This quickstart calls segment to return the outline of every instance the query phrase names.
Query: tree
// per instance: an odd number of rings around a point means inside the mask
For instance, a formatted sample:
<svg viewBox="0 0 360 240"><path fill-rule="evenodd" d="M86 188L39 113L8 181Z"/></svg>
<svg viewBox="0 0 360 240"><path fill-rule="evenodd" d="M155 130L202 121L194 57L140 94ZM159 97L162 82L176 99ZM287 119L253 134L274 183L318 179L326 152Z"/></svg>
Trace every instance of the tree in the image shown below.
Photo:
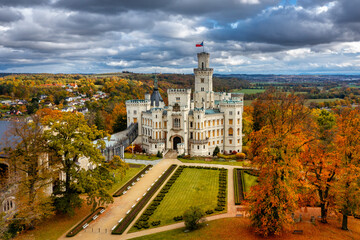
<svg viewBox="0 0 360 240"><path fill-rule="evenodd" d="M337 121L338 131L335 140L338 155L341 163L339 177L337 180L335 188L336 204L343 216L342 225L342 230L348 230L347 221L348 223L348 216L356 213L360 208L360 147L359 149L360 141L360 109L343 108L337 116Z"/></svg>
<svg viewBox="0 0 360 240"><path fill-rule="evenodd" d="M218 146L216 146L213 152L213 156L217 156L217 155L220 151L220 150Z"/></svg>
<svg viewBox="0 0 360 240"><path fill-rule="evenodd" d="M198 225L205 214L204 213L199 207L195 207L193 206L186 210L183 215L183 220L184 218L186 228L190 230L193 230L198 228Z"/></svg>
<svg viewBox="0 0 360 240"><path fill-rule="evenodd" d="M321 223L327 223L327 216L328 208L332 201L333 197L331 192L339 167L339 162L337 158L333 141L334 135L334 127L336 123L336 120L334 115L328 111L323 110L321 111L314 111L314 121L311 130L308 134L313 140L305 147L305 151L303 153L303 157L306 168L308 182L313 186L320 200L321 214Z"/></svg>
<svg viewBox="0 0 360 240"><path fill-rule="evenodd" d="M10 150L9 155L11 166L14 171L16 188L17 211L16 216L26 227L32 228L39 221L53 214L54 210L52 206L52 202L49 196L49 189L52 185L53 172L51 171L47 157L47 142L44 136L39 116L34 115L29 122L17 121L19 122L14 122L8 134L12 136L14 148Z"/></svg>
<svg viewBox="0 0 360 240"><path fill-rule="evenodd" d="M74 208L80 206L82 201L79 195L84 192L87 196L88 204L92 204L94 208L99 204L108 203L112 201L112 197L106 190L114 180L104 164L104 158L99 150L105 147L103 139L107 134L103 131L99 130L94 126L88 126L82 114L72 113L55 113L49 112L50 117L43 116L44 121L43 124L47 126L47 130L44 131L49 147L60 160L60 165L59 169L62 175L58 180L58 188L54 191L55 203L58 210L71 214L73 214ZM55 119L50 116L57 116Z"/></svg>
<svg viewBox="0 0 360 240"><path fill-rule="evenodd" d="M258 130L252 133L250 139L251 143L249 151L254 165L259 169L259 184L253 187L249 197L250 212L252 225L255 227L256 232L266 236L267 235L279 234L282 230L290 228L292 223L291 214L297 209L299 197L299 190L305 183L302 175L303 171L302 167L300 154L303 150L304 145L308 144L308 138L304 131L307 125L309 113L308 109L304 105L304 100L292 94L288 95L275 92L265 92L255 103L259 115L257 118L262 120L258 122Z"/></svg>

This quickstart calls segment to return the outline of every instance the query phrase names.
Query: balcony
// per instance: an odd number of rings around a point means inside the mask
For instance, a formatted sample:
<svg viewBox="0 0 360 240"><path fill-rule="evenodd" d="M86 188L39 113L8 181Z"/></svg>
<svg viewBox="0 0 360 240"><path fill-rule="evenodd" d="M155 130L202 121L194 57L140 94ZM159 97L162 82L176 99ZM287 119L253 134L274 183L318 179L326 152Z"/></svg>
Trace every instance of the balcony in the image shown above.
<svg viewBox="0 0 360 240"><path fill-rule="evenodd" d="M190 144L200 144L201 145L208 144L208 140L209 140L207 137L206 139L200 140L190 139Z"/></svg>
<svg viewBox="0 0 360 240"><path fill-rule="evenodd" d="M155 139L149 138L149 143L165 143L166 141L166 139L165 138L161 139Z"/></svg>

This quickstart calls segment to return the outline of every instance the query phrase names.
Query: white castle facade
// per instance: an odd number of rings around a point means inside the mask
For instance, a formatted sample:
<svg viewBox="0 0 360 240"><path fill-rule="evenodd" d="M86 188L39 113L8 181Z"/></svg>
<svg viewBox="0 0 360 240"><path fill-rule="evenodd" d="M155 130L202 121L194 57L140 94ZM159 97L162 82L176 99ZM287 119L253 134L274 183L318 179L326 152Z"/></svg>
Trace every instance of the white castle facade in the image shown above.
<svg viewBox="0 0 360 240"><path fill-rule="evenodd" d="M146 94L144 100L126 100L127 120L128 127L131 123L138 123L138 129L139 135L136 141L141 144L146 153L155 154L159 151L164 152L168 150L177 150L178 154L188 154L194 156L208 156L213 154L214 149L218 146L221 153L242 152L242 124L243 102L243 95L232 96L231 93L213 92L213 69L209 67L209 60L210 54L205 52L197 53L198 61L198 67L194 69L195 79L195 90L191 99L191 89L168 89L168 106L165 106L164 102L158 90L157 79L155 78L154 90L152 94Z"/></svg>

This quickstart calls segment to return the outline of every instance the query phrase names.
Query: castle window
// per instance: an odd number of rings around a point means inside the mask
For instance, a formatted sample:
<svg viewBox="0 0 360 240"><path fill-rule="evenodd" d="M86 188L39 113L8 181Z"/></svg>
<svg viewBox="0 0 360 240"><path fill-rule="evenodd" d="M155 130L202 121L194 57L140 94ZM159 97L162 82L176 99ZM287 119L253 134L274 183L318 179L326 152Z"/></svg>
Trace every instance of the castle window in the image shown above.
<svg viewBox="0 0 360 240"><path fill-rule="evenodd" d="M229 115L232 115L234 113L231 111L229 111Z"/></svg>
<svg viewBox="0 0 360 240"><path fill-rule="evenodd" d="M233 119L229 119L229 124L233 124Z"/></svg>
<svg viewBox="0 0 360 240"><path fill-rule="evenodd" d="M221 123L223 126L223 119L221 119Z"/></svg>
<svg viewBox="0 0 360 240"><path fill-rule="evenodd" d="M237 135L240 135L240 129L238 127L237 131Z"/></svg>
<svg viewBox="0 0 360 240"><path fill-rule="evenodd" d="M193 122L190 122L190 128L194 127L193 126Z"/></svg>
<svg viewBox="0 0 360 240"><path fill-rule="evenodd" d="M223 129L221 129L221 136L223 136Z"/></svg>
<svg viewBox="0 0 360 240"><path fill-rule="evenodd" d="M137 112L138 111L134 110L134 114L137 114Z"/></svg>
<svg viewBox="0 0 360 240"><path fill-rule="evenodd" d="M201 91L204 91L204 88L202 86Z"/></svg>
<svg viewBox="0 0 360 240"><path fill-rule="evenodd" d="M238 144L240 144L240 139L236 140L238 141Z"/></svg>
<svg viewBox="0 0 360 240"><path fill-rule="evenodd" d="M190 132L190 139L193 139L193 132Z"/></svg>
<svg viewBox="0 0 360 240"><path fill-rule="evenodd" d="M180 102L180 97L176 97L176 101L179 102Z"/></svg>
<svg viewBox="0 0 360 240"><path fill-rule="evenodd" d="M232 144L232 140L229 140L229 144ZM231 152L231 151L230 150L230 152Z"/></svg>
<svg viewBox="0 0 360 240"><path fill-rule="evenodd" d="M219 125L219 118L217 121L217 125Z"/></svg>
<svg viewBox="0 0 360 240"><path fill-rule="evenodd" d="M134 123L137 123L137 118L134 118Z"/></svg>
<svg viewBox="0 0 360 240"><path fill-rule="evenodd" d="M198 120L200 118L198 114L197 118L198 116Z"/></svg>
<svg viewBox="0 0 360 240"><path fill-rule="evenodd" d="M237 114L240 115L240 111L238 111Z"/></svg>
<svg viewBox="0 0 360 240"><path fill-rule="evenodd" d="M205 145L203 145L203 149L205 149Z"/></svg>
<svg viewBox="0 0 360 240"><path fill-rule="evenodd" d="M197 147L198 151L199 149L199 144Z"/></svg>
<svg viewBox="0 0 360 240"><path fill-rule="evenodd" d="M237 124L240 124L240 119L238 119Z"/></svg>
<svg viewBox="0 0 360 240"><path fill-rule="evenodd" d="M157 145L155 145L155 148L157 148Z"/></svg>
<svg viewBox="0 0 360 240"><path fill-rule="evenodd" d="M157 118L157 115L155 115L155 118Z"/></svg>
<svg viewBox="0 0 360 240"><path fill-rule="evenodd" d="M176 128L180 128L180 119L176 118L174 120L173 127Z"/></svg>
<svg viewBox="0 0 360 240"><path fill-rule="evenodd" d="M204 69L204 62L202 62L202 69Z"/></svg>
<svg viewBox="0 0 360 240"><path fill-rule="evenodd" d="M233 129L231 128L229 128L229 136L233 136Z"/></svg>
<svg viewBox="0 0 360 240"><path fill-rule="evenodd" d="M201 83L204 83L204 78L201 78Z"/></svg>
<svg viewBox="0 0 360 240"><path fill-rule="evenodd" d="M217 136L219 136L219 129L217 129Z"/></svg>

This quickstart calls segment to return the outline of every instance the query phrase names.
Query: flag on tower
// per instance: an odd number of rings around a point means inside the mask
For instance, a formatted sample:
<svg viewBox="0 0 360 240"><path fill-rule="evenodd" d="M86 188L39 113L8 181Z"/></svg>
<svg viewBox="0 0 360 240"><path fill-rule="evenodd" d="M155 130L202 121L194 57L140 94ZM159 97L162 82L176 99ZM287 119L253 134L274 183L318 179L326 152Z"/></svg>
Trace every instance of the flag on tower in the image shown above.
<svg viewBox="0 0 360 240"><path fill-rule="evenodd" d="M196 47L203 47L204 46L203 41L200 43L196 44Z"/></svg>

